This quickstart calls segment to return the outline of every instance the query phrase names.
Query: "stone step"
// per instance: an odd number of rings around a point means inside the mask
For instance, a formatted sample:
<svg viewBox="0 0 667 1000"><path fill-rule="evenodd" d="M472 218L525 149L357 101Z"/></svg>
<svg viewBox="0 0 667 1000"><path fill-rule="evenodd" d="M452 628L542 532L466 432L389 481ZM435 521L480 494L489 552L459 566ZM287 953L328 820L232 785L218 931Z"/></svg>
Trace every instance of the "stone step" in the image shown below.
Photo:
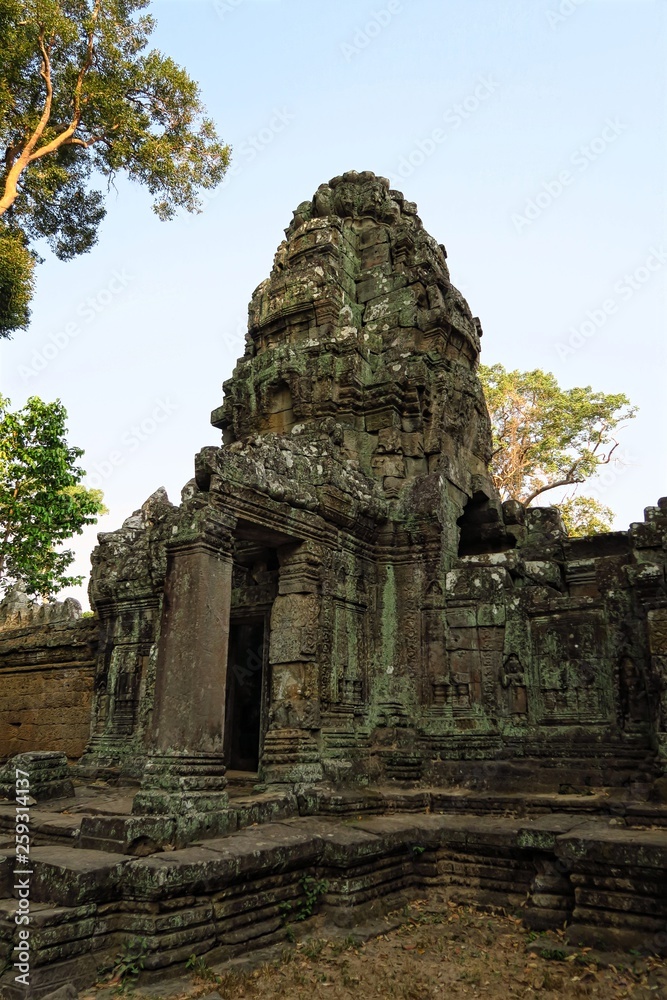
<svg viewBox="0 0 667 1000"><path fill-rule="evenodd" d="M483 816L460 812L375 816L343 821L321 817L300 817L253 827L180 850L160 852L145 858L57 846L32 849L31 898L38 920L32 942L34 983L54 982L53 969L71 970L73 961L82 958L77 985L89 986L92 981L86 957L118 952L123 943L139 936L146 941L146 969L168 969L199 953L211 962L286 936L288 923L319 909L340 926L350 926L370 913L380 913L426 891L428 885L447 885L450 898L495 911L525 910L529 925L540 930L562 925L574 913L577 928L587 927L596 940L609 932L612 943L619 932L636 936L642 930L652 933L654 921L662 918L667 880L667 831L611 826L609 821L560 812L533 817ZM12 947L14 899L0 901L0 950ZM597 885L601 872L618 880L610 886Z"/></svg>

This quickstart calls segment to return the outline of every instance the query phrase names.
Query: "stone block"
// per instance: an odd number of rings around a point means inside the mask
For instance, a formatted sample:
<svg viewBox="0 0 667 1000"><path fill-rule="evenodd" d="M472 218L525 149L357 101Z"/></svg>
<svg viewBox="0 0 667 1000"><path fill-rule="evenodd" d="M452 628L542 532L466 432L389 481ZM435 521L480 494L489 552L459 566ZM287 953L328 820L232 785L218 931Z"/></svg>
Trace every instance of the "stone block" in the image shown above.
<svg viewBox="0 0 667 1000"><path fill-rule="evenodd" d="M502 603L497 604L482 604L477 609L477 624L484 627L489 626L501 626L505 624L506 620L506 606Z"/></svg>
<svg viewBox="0 0 667 1000"><path fill-rule="evenodd" d="M667 871L667 830L644 830L613 827L597 822L558 837L556 843L556 855L565 862L570 862L575 871L589 863L604 864L612 867L628 866L659 871Z"/></svg>
<svg viewBox="0 0 667 1000"><path fill-rule="evenodd" d="M450 628L474 628L477 623L476 609L467 607L459 608L453 608L449 607L446 612L447 622Z"/></svg>
<svg viewBox="0 0 667 1000"><path fill-rule="evenodd" d="M102 902L117 897L122 879L127 871L127 864L132 860L129 856L54 846L32 848L30 857L33 870L31 878L31 899L37 902L55 903L64 906L74 906L89 902Z"/></svg>
<svg viewBox="0 0 667 1000"><path fill-rule="evenodd" d="M68 983L43 997L43 1000L77 1000L78 996L78 991L73 983Z"/></svg>

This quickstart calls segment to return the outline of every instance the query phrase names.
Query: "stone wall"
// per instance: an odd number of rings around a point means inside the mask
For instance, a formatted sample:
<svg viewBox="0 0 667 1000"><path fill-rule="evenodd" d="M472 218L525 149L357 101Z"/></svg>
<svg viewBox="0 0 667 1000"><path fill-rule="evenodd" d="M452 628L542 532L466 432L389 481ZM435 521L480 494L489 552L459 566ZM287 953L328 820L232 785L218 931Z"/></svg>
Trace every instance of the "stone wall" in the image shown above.
<svg viewBox="0 0 667 1000"><path fill-rule="evenodd" d="M98 624L95 618L82 618L80 606L74 601L39 606L31 603L24 595L12 593L0 605L0 760L26 751L41 750L62 751L73 761L80 757L89 739Z"/></svg>

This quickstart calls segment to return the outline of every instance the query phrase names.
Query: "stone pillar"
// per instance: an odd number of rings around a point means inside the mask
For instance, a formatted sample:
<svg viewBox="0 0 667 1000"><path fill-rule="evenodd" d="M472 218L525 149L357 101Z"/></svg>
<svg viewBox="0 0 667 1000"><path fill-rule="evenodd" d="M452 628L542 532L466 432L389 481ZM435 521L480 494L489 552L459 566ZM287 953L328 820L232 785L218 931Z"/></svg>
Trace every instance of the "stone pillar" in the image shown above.
<svg viewBox="0 0 667 1000"><path fill-rule="evenodd" d="M649 705L652 711L652 722L654 745L663 768L667 759L667 517L667 497L660 498L656 507L645 508L644 522L636 522L630 526L630 537L634 547L635 565L628 568L628 577L646 618L646 635L649 657L647 683Z"/></svg>
<svg viewBox="0 0 667 1000"><path fill-rule="evenodd" d="M106 768L120 767L123 774L140 777L144 770L146 751L145 715L144 704L152 702L153 692L148 677L159 617L160 598L157 594L145 594L123 599L101 602L97 606L100 624L100 649L96 674L90 741L79 763L79 772L93 774Z"/></svg>
<svg viewBox="0 0 667 1000"><path fill-rule="evenodd" d="M649 649L651 656L652 678L652 685L653 693L657 695L656 730L655 736L659 758L667 762L667 606L653 609L648 612L647 620L648 624Z"/></svg>
<svg viewBox="0 0 667 1000"><path fill-rule="evenodd" d="M279 590L271 614L269 659L271 674L270 721L260 765L262 779L270 783L279 782L299 783L320 780L323 776L318 739L321 727L319 678L320 672L319 653L321 597L321 552L315 543L306 542L278 549L280 565Z"/></svg>
<svg viewBox="0 0 667 1000"><path fill-rule="evenodd" d="M234 519L212 508L202 508L191 515L168 546L168 564L157 658L154 710L152 724L152 747L144 775L143 786L134 801L133 812L166 814L205 813L226 807L227 801L223 745L227 662L232 576L232 533Z"/></svg>

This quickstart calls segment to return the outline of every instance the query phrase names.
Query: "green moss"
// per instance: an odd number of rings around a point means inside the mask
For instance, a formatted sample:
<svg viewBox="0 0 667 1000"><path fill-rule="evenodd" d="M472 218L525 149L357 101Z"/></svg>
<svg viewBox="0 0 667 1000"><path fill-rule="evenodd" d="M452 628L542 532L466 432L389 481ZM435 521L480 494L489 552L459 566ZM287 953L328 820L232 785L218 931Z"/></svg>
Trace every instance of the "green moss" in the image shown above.
<svg viewBox="0 0 667 1000"><path fill-rule="evenodd" d="M386 565L386 577L382 597L382 619L381 623L382 645L382 664L385 669L386 673L393 673L396 656L397 628L397 600L396 583L393 565Z"/></svg>

